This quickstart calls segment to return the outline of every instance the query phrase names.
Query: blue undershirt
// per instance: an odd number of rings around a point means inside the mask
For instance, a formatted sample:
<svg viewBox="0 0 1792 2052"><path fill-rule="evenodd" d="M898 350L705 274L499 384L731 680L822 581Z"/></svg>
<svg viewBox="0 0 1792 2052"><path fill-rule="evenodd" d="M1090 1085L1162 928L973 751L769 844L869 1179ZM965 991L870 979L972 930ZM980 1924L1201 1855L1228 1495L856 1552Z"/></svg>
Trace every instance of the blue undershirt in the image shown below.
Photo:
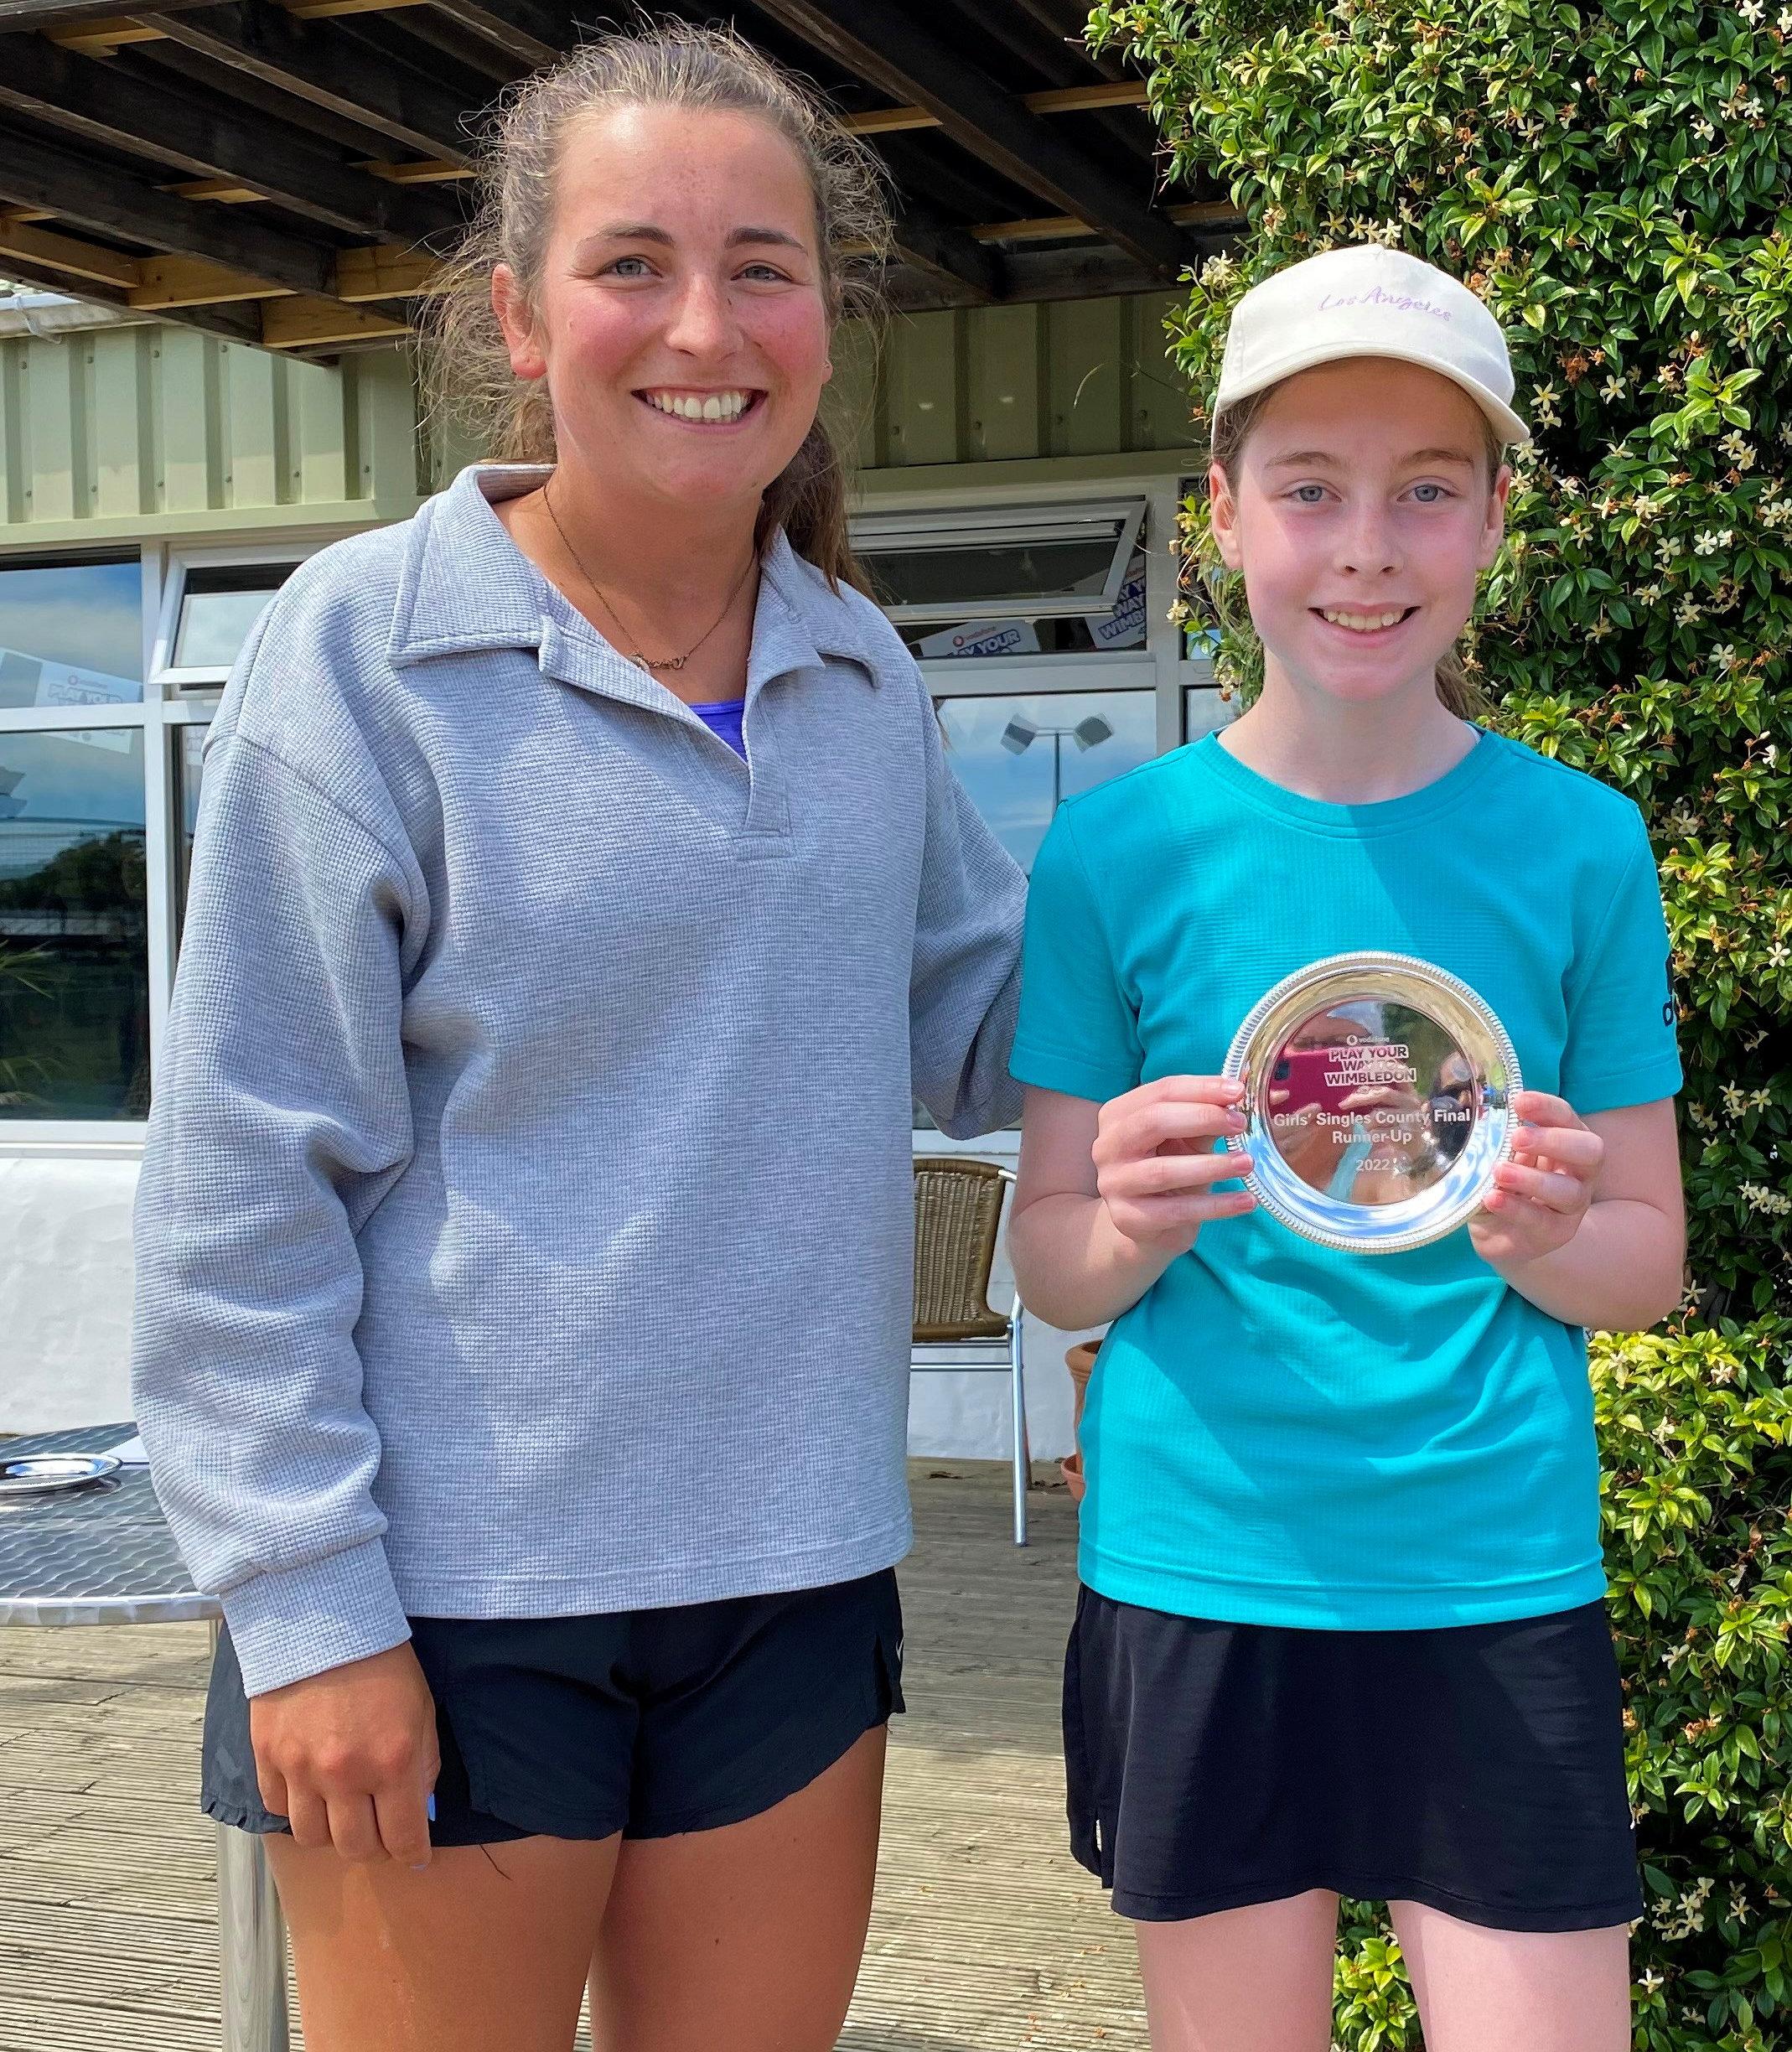
<svg viewBox="0 0 1792 2052"><path fill-rule="evenodd" d="M744 759L746 754L743 728L744 697L724 701L689 705L688 709L697 716L704 724Z"/></svg>

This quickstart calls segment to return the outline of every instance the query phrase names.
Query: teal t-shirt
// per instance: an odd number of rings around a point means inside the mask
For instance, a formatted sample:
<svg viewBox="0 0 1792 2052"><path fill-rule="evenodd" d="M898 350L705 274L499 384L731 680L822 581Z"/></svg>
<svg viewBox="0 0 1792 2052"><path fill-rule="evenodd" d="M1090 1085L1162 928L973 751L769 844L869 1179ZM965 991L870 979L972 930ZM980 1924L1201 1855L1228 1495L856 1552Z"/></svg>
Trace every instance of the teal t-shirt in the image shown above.
<svg viewBox="0 0 1792 2052"><path fill-rule="evenodd" d="M1583 1335L1529 1303L1475 1254L1466 1227L1417 1251L1372 1256L1328 1250L1297 1236L1261 1210L1214 1224L1114 1325L1101 1350L1083 1413L1082 1579L1109 1598L1181 1614L1271 1624L1345 1629L1427 1628L1552 1613L1602 1595L1597 1459ZM1463 978L1494 1007L1512 1039L1526 1086L1562 1094L1582 1115L1671 1096L1681 1085L1659 885L1641 816L1624 795L1509 740L1483 732L1463 760L1431 785L1390 801L1344 807L1290 793L1244 766L1211 735L1064 804L1033 869L1013 1074L1024 1082L1101 1101L1163 1075L1218 1073L1236 1027L1271 986L1325 954L1367 948L1417 955Z"/></svg>

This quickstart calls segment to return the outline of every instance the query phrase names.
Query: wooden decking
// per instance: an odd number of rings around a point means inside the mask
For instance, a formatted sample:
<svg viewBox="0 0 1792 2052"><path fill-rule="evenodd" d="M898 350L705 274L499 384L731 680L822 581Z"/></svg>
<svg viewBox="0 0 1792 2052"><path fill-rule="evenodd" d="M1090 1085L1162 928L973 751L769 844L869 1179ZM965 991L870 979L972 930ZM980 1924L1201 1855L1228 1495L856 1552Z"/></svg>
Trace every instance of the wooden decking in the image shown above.
<svg viewBox="0 0 1792 2052"><path fill-rule="evenodd" d="M1074 1591L1074 1514L1062 1489L1034 1492L1033 1545L1020 1552L1008 1540L1006 1468L917 1463L913 1469L919 1545L903 1573L909 1714L894 1724L878 1899L858 1989L841 2052L1143 2051L1146 2040L1131 1934L1065 1850L1057 1707L1059 1661ZM212 2052L220 2034L211 1827L196 1810L197 1759L208 1651L203 1625L0 1632L0 2051Z"/></svg>

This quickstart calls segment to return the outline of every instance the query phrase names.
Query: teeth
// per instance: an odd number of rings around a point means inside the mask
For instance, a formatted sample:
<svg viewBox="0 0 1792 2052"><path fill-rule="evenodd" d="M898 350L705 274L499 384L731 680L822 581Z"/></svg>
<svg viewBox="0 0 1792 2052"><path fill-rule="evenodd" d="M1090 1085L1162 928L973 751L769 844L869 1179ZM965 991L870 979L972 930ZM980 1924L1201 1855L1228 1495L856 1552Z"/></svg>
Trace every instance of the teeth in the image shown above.
<svg viewBox="0 0 1792 2052"><path fill-rule="evenodd" d="M1344 612L1340 610L1324 610L1323 615L1328 621L1356 631L1370 631L1395 624L1404 617L1404 609L1382 613L1369 614Z"/></svg>
<svg viewBox="0 0 1792 2052"><path fill-rule="evenodd" d="M690 420L729 421L738 419L749 404L749 395L737 391L702 396L656 391L650 391L644 395L656 409L673 416Z"/></svg>

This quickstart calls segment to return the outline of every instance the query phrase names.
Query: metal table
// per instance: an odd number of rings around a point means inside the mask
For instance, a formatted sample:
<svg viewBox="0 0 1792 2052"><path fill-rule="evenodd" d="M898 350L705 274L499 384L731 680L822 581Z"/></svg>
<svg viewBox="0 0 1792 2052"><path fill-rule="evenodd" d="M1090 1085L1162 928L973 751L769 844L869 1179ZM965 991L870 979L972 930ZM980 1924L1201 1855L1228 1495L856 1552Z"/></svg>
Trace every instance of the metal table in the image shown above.
<svg viewBox="0 0 1792 2052"><path fill-rule="evenodd" d="M215 1644L221 1611L216 1598L196 1591L155 1498L146 1469L128 1466L90 1485L40 1495L0 1498L0 1626L130 1624L206 1619ZM216 1827L225 2052L286 2052L288 2043L283 1921L259 1837L221 1825ZM132 1438L136 1428L127 1422L22 1437L0 1443L3 1458L54 1451L101 1454Z"/></svg>

